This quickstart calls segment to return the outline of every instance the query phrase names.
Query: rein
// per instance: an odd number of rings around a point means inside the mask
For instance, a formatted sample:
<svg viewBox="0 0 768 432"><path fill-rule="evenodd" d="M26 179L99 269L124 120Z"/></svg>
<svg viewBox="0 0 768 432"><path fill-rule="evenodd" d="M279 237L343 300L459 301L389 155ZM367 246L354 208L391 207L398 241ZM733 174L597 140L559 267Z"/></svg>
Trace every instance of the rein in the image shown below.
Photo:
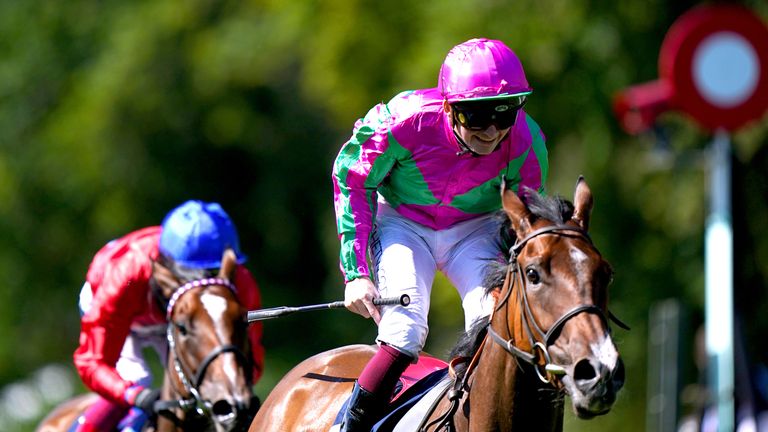
<svg viewBox="0 0 768 432"><path fill-rule="evenodd" d="M508 302L515 283L520 283L517 297L529 342L532 348L530 352L523 350L516 346L513 339L505 339L501 336L489 325L488 330L491 339L517 358L533 365L540 380L546 384L552 384L552 376L566 374L563 366L552 363L548 350L549 346L553 344L566 322L577 315L584 313L596 314L608 328L608 317L622 328L629 331L629 327L609 312L607 316L605 311L593 304L584 304L576 306L558 318L548 331L543 331L534 318L525 290L522 269L518 260L518 256L530 240L544 234L551 234L580 237L592 245L591 239L585 230L574 226L564 225L552 225L535 230L511 247L507 275L501 290L506 290L503 298L494 311L499 311L504 304ZM539 368L539 353L544 358L544 373ZM537 334L538 338L534 336L534 329ZM513 334L508 327L508 333Z"/></svg>
<svg viewBox="0 0 768 432"><path fill-rule="evenodd" d="M204 379L207 368L219 355L230 352L235 354L237 358L245 364L247 359L244 353L236 346L232 344L220 345L207 354L192 377L180 360L175 337L173 331L173 314L174 306L183 295L196 288L204 288L208 286L223 286L236 293L236 287L229 280L221 278L206 278L188 282L177 289L170 298L167 307L166 316L169 323L166 334L170 351L174 354L174 371L190 397L172 401L159 401L154 405L157 412L170 413L169 408L179 408L186 412L194 410L200 415L210 415L210 403L201 398L199 387ZM175 422L179 422L179 418L171 419Z"/></svg>

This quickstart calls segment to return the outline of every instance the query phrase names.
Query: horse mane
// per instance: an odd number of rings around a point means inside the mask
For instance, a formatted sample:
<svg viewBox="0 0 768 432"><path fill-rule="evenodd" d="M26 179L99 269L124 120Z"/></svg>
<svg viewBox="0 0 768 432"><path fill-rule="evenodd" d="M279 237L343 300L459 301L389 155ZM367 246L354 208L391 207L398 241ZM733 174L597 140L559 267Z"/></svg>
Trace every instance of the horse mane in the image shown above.
<svg viewBox="0 0 768 432"><path fill-rule="evenodd" d="M502 219L500 236L496 239L496 243L505 261L490 260L486 269L483 284L487 295L500 288L506 276L510 249L515 243L516 239L515 233L511 228L511 223L505 212L501 209L496 216ZM529 189L526 198L526 205L532 216L532 222L542 219L548 220L557 225L562 225L573 217L574 207L572 203L559 195L545 196ZM475 321L467 331L461 334L455 346L450 350L449 358L466 357L471 358L478 349L485 336L489 322L489 316ZM457 379L461 379L466 369L466 363L456 368Z"/></svg>
<svg viewBox="0 0 768 432"><path fill-rule="evenodd" d="M488 317L484 317L476 320L468 330L460 335L458 341L454 347L449 351L449 359L460 358L471 358L478 349L480 345L483 341L487 331L488 323ZM468 363L460 363L455 366L457 381L462 378L466 370Z"/></svg>

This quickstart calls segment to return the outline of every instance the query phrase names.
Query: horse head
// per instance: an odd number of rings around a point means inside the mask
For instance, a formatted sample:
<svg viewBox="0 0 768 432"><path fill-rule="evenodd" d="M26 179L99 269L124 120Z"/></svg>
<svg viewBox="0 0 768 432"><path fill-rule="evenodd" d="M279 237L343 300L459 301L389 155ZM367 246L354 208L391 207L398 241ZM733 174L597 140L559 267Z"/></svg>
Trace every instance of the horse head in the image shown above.
<svg viewBox="0 0 768 432"><path fill-rule="evenodd" d="M503 208L508 217L517 240L511 249L506 279L497 299L497 307L489 328L489 335L518 359L532 364L541 380L567 392L571 396L573 410L581 418L589 418L607 413L611 409L624 382L624 366L611 336L608 318L615 319L607 310L608 288L612 278L612 269L596 248L587 234L593 202L591 191L582 177L578 179L573 204L558 198L546 198L531 192L525 204L511 189L502 192Z"/></svg>
<svg viewBox="0 0 768 432"><path fill-rule="evenodd" d="M155 277L166 292L168 286L174 286L166 307L168 323L167 336L169 348L166 374L161 395L163 400L171 401L167 410L161 411L158 420L158 431L173 430L175 426L187 430L209 430L219 432L239 430L247 427L252 415L253 395L251 390L249 360L246 354L246 332L245 311L238 301L233 281L237 258L230 249L224 253L218 276L207 278L197 278L183 284L170 272L164 272L156 268Z"/></svg>

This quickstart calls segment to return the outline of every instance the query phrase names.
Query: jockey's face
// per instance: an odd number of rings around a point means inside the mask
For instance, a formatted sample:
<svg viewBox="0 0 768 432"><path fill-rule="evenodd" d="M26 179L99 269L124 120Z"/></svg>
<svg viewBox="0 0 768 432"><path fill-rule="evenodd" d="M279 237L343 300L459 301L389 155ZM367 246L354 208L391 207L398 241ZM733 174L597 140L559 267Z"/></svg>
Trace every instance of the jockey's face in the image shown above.
<svg viewBox="0 0 768 432"><path fill-rule="evenodd" d="M491 123L484 127L475 127L471 128L464 126L461 122L456 120L455 113L452 106L446 103L444 107L449 116L454 120L453 125L454 129L459 136L469 148L470 150L479 155L486 155L492 153L498 146L501 141L505 138L511 127L500 128L495 122Z"/></svg>
<svg viewBox="0 0 768 432"><path fill-rule="evenodd" d="M459 135L473 152L481 155L485 155L489 154L495 150L500 142L505 138L510 128L502 129L497 129L495 125L491 125L483 130L474 130L468 129L460 125L456 125L456 130Z"/></svg>

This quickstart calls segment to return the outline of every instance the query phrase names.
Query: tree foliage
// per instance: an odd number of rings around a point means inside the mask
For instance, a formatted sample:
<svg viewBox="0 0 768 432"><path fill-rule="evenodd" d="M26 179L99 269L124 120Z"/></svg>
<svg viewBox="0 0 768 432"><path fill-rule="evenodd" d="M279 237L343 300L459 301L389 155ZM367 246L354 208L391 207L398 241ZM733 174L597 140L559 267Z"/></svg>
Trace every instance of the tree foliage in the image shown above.
<svg viewBox="0 0 768 432"><path fill-rule="evenodd" d="M556 0L503 2L498 0L437 2L336 0L329 1L89 0L6 0L0 4L0 203L0 272L6 276L0 295L0 384L23 378L47 362L69 362L78 334L77 294L93 253L107 241L142 226L158 224L169 209L190 198L219 201L237 223L250 267L262 286L265 306L312 304L342 297L329 175L332 160L354 123L369 107L405 89L434 86L441 61L450 47L474 36L502 39L520 55L535 93L526 107L547 134L551 169L548 191L570 197L578 174L586 175L596 197L592 236L617 272L610 308L633 326L633 332L616 334L628 368L628 386L614 413L591 423L568 421L570 429L643 430L648 308L660 298L679 298L695 313L703 308L703 231L708 207L704 149L710 137L678 113L665 114L660 120L667 143L654 134L631 138L620 131L610 108L612 94L626 86L656 79L657 51L671 22L695 3L630 0L619 2ZM759 310L765 305L768 253L766 172L768 123L762 120L734 136L734 219L737 223L737 305L750 320L749 335L764 336L768 323ZM374 330L370 322L343 312L326 312L266 322L267 374L257 389L263 395L294 363L318 351L344 344L372 342ZM442 356L461 327L455 295L440 278L433 303L430 349ZM768 16L768 6L757 0L745 3L763 17Z"/></svg>

